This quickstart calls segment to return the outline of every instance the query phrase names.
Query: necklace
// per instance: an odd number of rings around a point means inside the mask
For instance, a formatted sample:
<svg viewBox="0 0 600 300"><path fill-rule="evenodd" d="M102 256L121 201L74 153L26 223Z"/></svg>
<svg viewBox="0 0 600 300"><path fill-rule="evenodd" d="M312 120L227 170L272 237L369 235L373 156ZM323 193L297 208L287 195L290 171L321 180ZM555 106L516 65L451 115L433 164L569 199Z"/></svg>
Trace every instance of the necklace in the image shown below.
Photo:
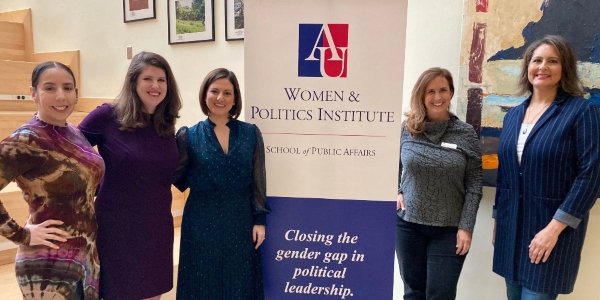
<svg viewBox="0 0 600 300"><path fill-rule="evenodd" d="M531 119L529 121L525 120L527 122L524 124L528 124L528 125L533 121L537 120L537 117L551 105L551 103L550 103L538 111L538 113ZM525 127L522 132L522 134L526 134L528 130L529 126L525 126ZM529 108L528 109L529 111Z"/></svg>

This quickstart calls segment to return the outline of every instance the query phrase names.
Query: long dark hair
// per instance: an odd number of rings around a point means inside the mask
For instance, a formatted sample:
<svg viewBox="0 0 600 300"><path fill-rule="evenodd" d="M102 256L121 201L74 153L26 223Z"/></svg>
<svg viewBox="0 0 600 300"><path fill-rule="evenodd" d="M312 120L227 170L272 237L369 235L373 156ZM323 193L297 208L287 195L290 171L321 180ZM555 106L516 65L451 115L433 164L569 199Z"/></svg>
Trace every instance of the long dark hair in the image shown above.
<svg viewBox="0 0 600 300"><path fill-rule="evenodd" d="M120 130L132 131L138 128L142 128L148 125L150 121L147 115L143 111L143 104L139 96L136 91L137 79L144 69L149 66L153 66L163 70L165 72L167 84L167 92L163 101L157 106L153 115L153 119L154 127L159 136L164 137L175 135L175 123L182 105L180 93L177 84L170 66L166 60L161 56L155 53L149 52L141 52L134 56L127 72L121 92L117 97L114 103L116 117L121 126Z"/></svg>
<svg viewBox="0 0 600 300"><path fill-rule="evenodd" d="M528 68L534 52L537 48L544 44L552 46L558 52L562 71L561 78L559 83L558 92L562 91L574 96L583 96L584 92L577 73L577 60L575 52L571 45L561 36L553 35L548 35L533 42L527 49L524 54L521 70L518 80L519 94L523 95L528 94L533 92L533 87L528 78Z"/></svg>

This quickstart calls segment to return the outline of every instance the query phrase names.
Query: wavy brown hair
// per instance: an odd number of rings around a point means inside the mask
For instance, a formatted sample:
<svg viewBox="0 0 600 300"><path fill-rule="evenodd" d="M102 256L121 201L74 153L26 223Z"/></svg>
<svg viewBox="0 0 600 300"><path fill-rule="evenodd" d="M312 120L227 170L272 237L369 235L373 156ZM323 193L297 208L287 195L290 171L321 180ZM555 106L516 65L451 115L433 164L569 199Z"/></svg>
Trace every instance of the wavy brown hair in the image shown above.
<svg viewBox="0 0 600 300"><path fill-rule="evenodd" d="M237 119L241 113L242 109L242 98L240 89L238 81L236 75L231 71L227 69L223 68L217 68L207 74L201 85L199 93L199 100L202 112L207 116L211 113L206 102L207 94L208 89L213 82L219 79L228 79L233 86L234 92L234 104L229 112L230 118L233 119Z"/></svg>
<svg viewBox="0 0 600 300"><path fill-rule="evenodd" d="M565 92L573 96L583 96L584 92L577 73L577 60L575 52L571 45L563 37L555 35L548 35L533 42L525 51L523 58L521 70L518 80L519 94L524 95L533 93L533 87L528 78L528 67L531 61L534 51L539 47L544 44L552 46L557 52L559 56L562 72L557 92Z"/></svg>
<svg viewBox="0 0 600 300"><path fill-rule="evenodd" d="M167 84L167 92L164 98L156 108L152 118L153 123L156 131L160 137L174 136L176 119L179 118L178 113L182 106L181 96L177 84L170 66L166 60L160 55L150 52L140 52L134 56L127 72L121 92L117 97L114 103L116 117L121 126L119 129L123 131L133 131L138 128L143 128L152 122L147 113L143 112L143 104L139 96L136 91L136 87L138 78L144 69L149 66L153 66L163 70L165 72Z"/></svg>
<svg viewBox="0 0 600 300"><path fill-rule="evenodd" d="M404 114L407 118L405 125L405 129L412 134L422 134L425 130L425 124L427 115L427 111L424 102L427 86L434 78L443 77L448 81L450 91L453 97L455 90L452 75L448 70L437 67L433 67L423 72L418 79L413 88L410 101L410 110Z"/></svg>

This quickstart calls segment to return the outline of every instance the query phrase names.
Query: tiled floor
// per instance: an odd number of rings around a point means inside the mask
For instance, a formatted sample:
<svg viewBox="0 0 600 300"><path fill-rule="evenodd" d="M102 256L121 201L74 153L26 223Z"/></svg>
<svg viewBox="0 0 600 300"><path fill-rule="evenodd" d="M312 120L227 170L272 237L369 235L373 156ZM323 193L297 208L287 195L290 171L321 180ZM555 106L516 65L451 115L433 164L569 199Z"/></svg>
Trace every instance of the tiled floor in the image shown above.
<svg viewBox="0 0 600 300"><path fill-rule="evenodd" d="M0 265L0 300L21 300L22 296L16 282L14 267L14 264L9 264L5 265ZM177 268L179 255L180 227L175 228L174 258L174 286L176 282ZM175 300L175 289L162 296L161 300Z"/></svg>

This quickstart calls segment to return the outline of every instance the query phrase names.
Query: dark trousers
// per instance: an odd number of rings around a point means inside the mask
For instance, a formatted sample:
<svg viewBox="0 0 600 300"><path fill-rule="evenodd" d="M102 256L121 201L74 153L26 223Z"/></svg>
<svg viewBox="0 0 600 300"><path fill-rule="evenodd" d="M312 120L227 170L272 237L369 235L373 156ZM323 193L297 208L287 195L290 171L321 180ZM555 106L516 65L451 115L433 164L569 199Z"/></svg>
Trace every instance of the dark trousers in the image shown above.
<svg viewBox="0 0 600 300"><path fill-rule="evenodd" d="M397 216L397 227L396 250L400 271L404 284L404 300L452 300L456 298L457 285L466 255L461 256L456 254L457 233L458 227L441 227L424 225L408 222Z"/></svg>

